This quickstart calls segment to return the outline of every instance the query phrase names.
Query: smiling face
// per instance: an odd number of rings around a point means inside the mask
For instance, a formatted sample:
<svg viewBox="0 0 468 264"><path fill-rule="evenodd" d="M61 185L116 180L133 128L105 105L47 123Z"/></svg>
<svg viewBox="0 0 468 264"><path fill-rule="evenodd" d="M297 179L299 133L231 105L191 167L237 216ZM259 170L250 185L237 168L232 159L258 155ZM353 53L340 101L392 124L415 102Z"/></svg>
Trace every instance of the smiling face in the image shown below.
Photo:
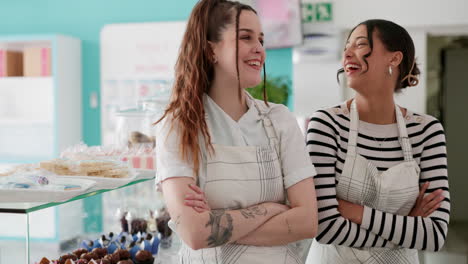
<svg viewBox="0 0 468 264"><path fill-rule="evenodd" d="M357 92L372 93L381 93L389 85L382 85L386 82L395 82L398 75L398 68L399 60L395 56L396 54L387 50L379 37L377 28L372 33L372 47L368 38L367 27L364 25L360 25L353 31L349 37L344 50L342 64L346 74L348 87L354 88ZM392 66L393 75L389 74L388 66Z"/></svg>
<svg viewBox="0 0 468 264"><path fill-rule="evenodd" d="M234 16L233 23L228 25L221 35L221 40L216 43L211 43L214 55L217 61L214 66L215 74L215 78L232 82L237 82L236 57L236 42L238 41L238 55L237 61L238 63L241 88L249 88L257 85L262 81L261 74L266 55L263 45L263 33L258 16L253 11L244 10L240 12L239 21L239 25L238 40L236 38L235 13Z"/></svg>

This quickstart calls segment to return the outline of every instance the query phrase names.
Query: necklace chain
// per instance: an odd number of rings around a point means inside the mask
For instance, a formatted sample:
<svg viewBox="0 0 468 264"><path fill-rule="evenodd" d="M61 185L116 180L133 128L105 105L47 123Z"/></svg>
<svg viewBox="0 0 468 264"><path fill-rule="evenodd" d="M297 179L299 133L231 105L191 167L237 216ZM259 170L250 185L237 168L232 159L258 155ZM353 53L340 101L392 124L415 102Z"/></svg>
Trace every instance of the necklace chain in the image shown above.
<svg viewBox="0 0 468 264"><path fill-rule="evenodd" d="M385 138L381 141L377 140L375 137L371 137L375 140L373 141L376 141L380 148L381 146L382 148L383 143L389 138L387 137Z"/></svg>

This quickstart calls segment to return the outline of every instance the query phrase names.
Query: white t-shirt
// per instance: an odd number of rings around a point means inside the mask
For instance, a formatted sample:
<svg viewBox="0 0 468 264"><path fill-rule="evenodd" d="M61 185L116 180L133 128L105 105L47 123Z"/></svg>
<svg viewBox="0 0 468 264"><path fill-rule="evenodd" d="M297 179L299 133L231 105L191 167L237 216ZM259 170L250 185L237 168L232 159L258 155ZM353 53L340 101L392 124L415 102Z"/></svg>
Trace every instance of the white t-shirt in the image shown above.
<svg viewBox="0 0 468 264"><path fill-rule="evenodd" d="M284 185L286 189L302 180L316 175L316 171L310 160L303 135L294 116L284 105L269 103L270 108L269 115L279 139L281 164L284 180ZM248 111L236 122L217 105L209 96L204 94L204 106L207 119L206 121L213 144L235 146L269 145L268 139L257 109L253 104L253 100L247 96ZM167 118L157 125L156 144L156 165L157 169L156 178L158 183L172 177L194 177L192 163L183 161L179 154L179 137L176 124L170 132L170 125ZM201 142L202 162L199 171L199 179L202 183L206 168L206 148ZM256 100L257 104L264 104L264 101Z"/></svg>

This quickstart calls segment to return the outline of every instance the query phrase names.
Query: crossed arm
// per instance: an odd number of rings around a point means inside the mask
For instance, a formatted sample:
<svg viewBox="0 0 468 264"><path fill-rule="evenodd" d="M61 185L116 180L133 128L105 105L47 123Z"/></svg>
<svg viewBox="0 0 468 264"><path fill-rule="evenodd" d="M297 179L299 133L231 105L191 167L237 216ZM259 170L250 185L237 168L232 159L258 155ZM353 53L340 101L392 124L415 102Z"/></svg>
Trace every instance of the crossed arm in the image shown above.
<svg viewBox="0 0 468 264"><path fill-rule="evenodd" d="M236 242L240 244L260 246L269 246L282 245L304 239L315 237L317 232L317 212L315 190L312 177L302 181L294 185L287 189L288 198L290 203L291 209L284 212L273 217L251 233Z"/></svg>
<svg viewBox="0 0 468 264"><path fill-rule="evenodd" d="M336 195L336 168L338 143L337 138L339 128L333 126L337 123L331 115L320 110L314 115L309 124L307 140L309 153L312 160L317 169L318 174L314 179L316 185L319 213L319 233L317 237L318 241L325 244L335 244L352 247L388 247L393 248L397 246L422 250L437 251L441 249L447 234L450 209L446 160L445 139L441 125L435 121L427 124L424 130L427 135L424 139L424 146L421 156L421 174L420 178L421 192L411 213L405 216L388 213L375 209L355 204L338 199Z"/></svg>
<svg viewBox="0 0 468 264"><path fill-rule="evenodd" d="M189 186L189 184L194 184L194 179L186 177L177 177L168 179L162 182L162 188L165 201L172 219L174 222L177 233L186 244L193 249L199 249L220 246L227 243L232 243L247 235L273 217L288 210L287 206L275 203L264 203L247 208L238 210L209 210L199 213L184 203L185 195L194 192Z"/></svg>
<svg viewBox="0 0 468 264"><path fill-rule="evenodd" d="M268 202L237 210L211 210L204 202L204 196L200 189L193 184L193 180L189 178L173 178L163 182L163 190L167 205L172 218L175 222L177 231L182 238L192 249L196 249L219 246L228 243L235 243L248 245L265 246L281 245L307 238L315 237L317 230L317 223L316 202L312 178L303 180L287 189L291 208L282 204Z"/></svg>

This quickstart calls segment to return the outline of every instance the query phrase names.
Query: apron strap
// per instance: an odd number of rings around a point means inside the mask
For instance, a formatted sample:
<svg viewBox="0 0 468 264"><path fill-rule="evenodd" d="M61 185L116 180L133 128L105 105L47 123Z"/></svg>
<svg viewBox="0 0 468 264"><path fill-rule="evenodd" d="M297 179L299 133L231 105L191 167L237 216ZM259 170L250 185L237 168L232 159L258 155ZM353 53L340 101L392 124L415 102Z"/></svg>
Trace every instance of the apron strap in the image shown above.
<svg viewBox="0 0 468 264"><path fill-rule="evenodd" d="M408 136L406 125L406 123L403 117L402 113L400 109L396 104L395 106L396 110L397 124L399 131L399 137L403 152L405 161L413 161L413 156L411 143Z"/></svg>
<svg viewBox="0 0 468 264"><path fill-rule="evenodd" d="M395 103L395 108L397 120L397 124L399 133L399 139L402 149L404 156L405 161L413 161L413 156L411 143L409 139L406 127L406 124L401 111L399 107ZM351 116L349 136L348 143L348 155L355 155L356 151L358 132L358 127L359 117L355 101L356 100L352 99L351 108L350 112Z"/></svg>
<svg viewBox="0 0 468 264"><path fill-rule="evenodd" d="M359 115L358 114L356 104L354 99L353 98L351 103L350 120L350 124L348 140L348 144L347 155L350 155L355 156L357 152L356 151L357 146L358 130Z"/></svg>
<svg viewBox="0 0 468 264"><path fill-rule="evenodd" d="M258 104L254 98L248 93L246 92L247 95L251 100L255 107L258 111L264 128L269 141L269 145L273 147L277 153L278 157L280 157L279 142L277 135L272 122L270 118L269 117L269 113L271 109L271 108L265 106L267 105L259 104Z"/></svg>

